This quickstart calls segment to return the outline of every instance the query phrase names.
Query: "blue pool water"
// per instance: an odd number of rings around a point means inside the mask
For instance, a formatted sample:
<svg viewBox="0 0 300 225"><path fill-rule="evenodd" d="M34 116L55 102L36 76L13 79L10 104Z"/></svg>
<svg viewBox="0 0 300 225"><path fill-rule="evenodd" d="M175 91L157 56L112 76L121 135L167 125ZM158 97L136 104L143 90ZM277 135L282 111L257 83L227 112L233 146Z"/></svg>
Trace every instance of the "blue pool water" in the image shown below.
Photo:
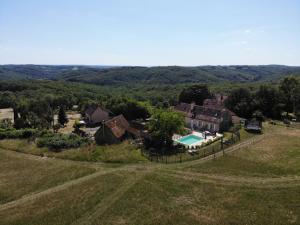
<svg viewBox="0 0 300 225"><path fill-rule="evenodd" d="M179 142L186 145L192 145L202 140L203 140L203 138L193 135L190 135L183 137L177 140Z"/></svg>

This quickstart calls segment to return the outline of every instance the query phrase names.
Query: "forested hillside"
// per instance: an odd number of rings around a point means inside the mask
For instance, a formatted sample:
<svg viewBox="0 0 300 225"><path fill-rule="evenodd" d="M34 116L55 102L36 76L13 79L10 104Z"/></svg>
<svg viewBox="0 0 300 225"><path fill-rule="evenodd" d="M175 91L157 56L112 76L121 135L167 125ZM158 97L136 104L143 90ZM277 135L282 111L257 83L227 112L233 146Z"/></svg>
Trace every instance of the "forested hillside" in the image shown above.
<svg viewBox="0 0 300 225"><path fill-rule="evenodd" d="M61 75L61 74L78 70L81 66L61 65L54 66L48 65L0 65L0 79L4 80L9 79L55 79ZM104 66L95 67L95 68L108 68ZM86 69L90 67L85 66L81 68L85 68Z"/></svg>
<svg viewBox="0 0 300 225"><path fill-rule="evenodd" d="M204 82L207 83L232 82L246 82L269 81L277 80L286 75L293 74L300 74L300 67L274 66L213 66L191 67L124 67L104 69L86 68L80 68L75 71L67 71L62 74L61 79L69 81L84 82L103 85L121 85L144 84L171 84L194 83Z"/></svg>
<svg viewBox="0 0 300 225"><path fill-rule="evenodd" d="M90 83L99 85L130 86L140 84L144 85L149 84L153 85L162 84L168 85L190 83L210 83L233 82L241 83L248 82L254 82L275 81L287 75L300 75L300 67L292 67L276 65L260 66L212 66L190 67L180 67L176 66L168 67L112 67L90 66L54 66L32 65L4 65L0 67L0 79L48 79Z"/></svg>

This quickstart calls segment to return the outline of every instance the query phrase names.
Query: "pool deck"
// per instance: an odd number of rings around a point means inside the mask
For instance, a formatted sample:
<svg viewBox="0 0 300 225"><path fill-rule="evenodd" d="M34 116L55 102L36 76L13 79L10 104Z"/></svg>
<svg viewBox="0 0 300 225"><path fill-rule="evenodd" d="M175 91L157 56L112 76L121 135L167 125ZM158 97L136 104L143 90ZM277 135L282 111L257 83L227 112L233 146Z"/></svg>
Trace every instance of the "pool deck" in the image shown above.
<svg viewBox="0 0 300 225"><path fill-rule="evenodd" d="M190 134L185 136L177 135L176 133L173 137L174 144L175 143L180 144L185 146L185 147L189 149L191 148L195 148L201 146L206 143L210 141L214 141L217 138L223 136L222 134L218 134L218 132L216 136L207 136L205 140L204 132L202 133L194 131ZM199 140L199 141L192 144L188 144L180 142L179 139L190 136L191 135L193 135L202 138L202 140Z"/></svg>

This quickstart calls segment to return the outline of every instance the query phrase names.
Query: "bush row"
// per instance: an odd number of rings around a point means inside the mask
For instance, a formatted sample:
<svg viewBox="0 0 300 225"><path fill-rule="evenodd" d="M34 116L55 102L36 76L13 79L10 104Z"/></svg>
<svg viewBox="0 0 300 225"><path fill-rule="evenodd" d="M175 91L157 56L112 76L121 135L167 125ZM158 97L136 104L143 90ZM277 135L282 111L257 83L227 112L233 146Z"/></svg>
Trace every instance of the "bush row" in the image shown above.
<svg viewBox="0 0 300 225"><path fill-rule="evenodd" d="M84 138L81 137L75 134L69 134L71 135L63 134L58 134L51 133L44 135L41 137L37 139L37 146L40 147L47 147L51 150L56 151L60 151L61 149L76 148L77 148L84 144L88 143L88 139Z"/></svg>
<svg viewBox="0 0 300 225"><path fill-rule="evenodd" d="M22 129L18 130L14 129L0 129L0 139L20 139L34 137L39 135L40 133L40 131L36 129L31 129L27 128L29 129Z"/></svg>

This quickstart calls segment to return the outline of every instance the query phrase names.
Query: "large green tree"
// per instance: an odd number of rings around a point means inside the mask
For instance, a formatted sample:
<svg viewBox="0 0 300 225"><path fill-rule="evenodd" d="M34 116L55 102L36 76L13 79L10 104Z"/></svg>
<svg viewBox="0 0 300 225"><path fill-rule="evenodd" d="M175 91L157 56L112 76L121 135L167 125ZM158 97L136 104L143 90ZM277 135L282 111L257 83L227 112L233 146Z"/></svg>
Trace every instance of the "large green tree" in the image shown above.
<svg viewBox="0 0 300 225"><path fill-rule="evenodd" d="M182 133L184 128L184 118L182 114L169 110L157 110L153 115L150 122L149 127L150 133L157 147L170 147L172 144L172 136L176 133Z"/></svg>
<svg viewBox="0 0 300 225"><path fill-rule="evenodd" d="M209 90L206 84L198 84L190 87L186 88L180 93L179 97L179 101L182 102L189 103L194 102L198 105L202 105L204 100L210 98L214 97L213 96Z"/></svg>
<svg viewBox="0 0 300 225"><path fill-rule="evenodd" d="M264 116L271 118L278 118L280 115L280 103L281 97L278 91L278 90L273 87L265 85L261 85L258 90L255 94L254 99L255 97L255 108L263 113Z"/></svg>
<svg viewBox="0 0 300 225"><path fill-rule="evenodd" d="M112 111L115 115L123 114L124 116L127 120L141 119L145 119L150 116L148 109L142 104L137 101L131 99L125 98L112 98L106 103L106 107Z"/></svg>
<svg viewBox="0 0 300 225"><path fill-rule="evenodd" d="M19 100L14 108L14 115L15 127L18 129L27 127L36 128L50 128L53 121L53 111L49 104L45 101L42 99L26 100L22 99L20 100Z"/></svg>
<svg viewBox="0 0 300 225"><path fill-rule="evenodd" d="M285 108L287 112L294 112L294 114L299 107L300 101L300 83L298 79L295 77L291 76L289 77L284 78L280 84L280 87L279 87L283 94L283 96L285 99Z"/></svg>
<svg viewBox="0 0 300 225"><path fill-rule="evenodd" d="M228 97L225 103L227 107L228 108L234 112L239 116L245 118L249 118L252 116L253 112L253 101L252 96L249 90L245 88L240 88L233 90L231 93Z"/></svg>

